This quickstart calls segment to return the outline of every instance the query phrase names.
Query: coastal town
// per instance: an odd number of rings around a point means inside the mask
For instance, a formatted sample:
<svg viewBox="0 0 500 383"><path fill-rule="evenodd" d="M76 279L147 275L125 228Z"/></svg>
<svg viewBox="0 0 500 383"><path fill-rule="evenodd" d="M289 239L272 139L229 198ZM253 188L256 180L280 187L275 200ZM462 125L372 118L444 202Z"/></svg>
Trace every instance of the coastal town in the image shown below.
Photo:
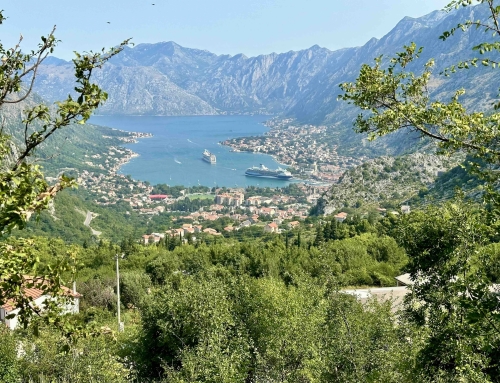
<svg viewBox="0 0 500 383"><path fill-rule="evenodd" d="M231 147L232 151L239 152L253 152L272 155L275 160L289 169L296 177L323 182L336 182L347 169L361 164L367 160L366 156L349 157L338 155L338 145L329 141L331 127L326 126L304 125L296 125L293 119L271 119L265 123L271 129L263 136L236 138L225 140L220 144Z"/></svg>
<svg viewBox="0 0 500 383"><path fill-rule="evenodd" d="M205 234L218 236L234 232L251 227L255 227L265 233L279 233L297 228L307 219L310 209L320 196L320 193L325 191L324 187L312 187L301 184L298 186L304 193L301 199L281 193L277 189L275 194L268 196L255 195L246 197L246 189L218 189L214 191L213 203L188 214L175 216L174 223L179 222L176 226L161 233L149 233L143 235L142 240L145 244L160 242L166 236L183 238L189 236L189 240L196 240L196 234ZM169 212L168 206L180 200L199 197L195 195L182 196L175 199L168 195L150 195L147 200L150 206L148 210L148 214L160 214L160 212ZM218 230L210 224L222 219L226 224Z"/></svg>
<svg viewBox="0 0 500 383"><path fill-rule="evenodd" d="M130 177L118 173L120 168L138 155L130 149L119 146L110 146L107 153L100 154L98 153L85 155L84 162L85 168L81 169L76 178L78 184L88 191L93 197L96 203L103 205L111 205L115 204L121 200L129 198L141 200L152 191L152 187L146 182L134 180ZM124 143L136 143L138 138L150 138L153 136L149 133L131 132L122 137L115 137ZM108 136L103 136L103 138L113 138Z"/></svg>
<svg viewBox="0 0 500 383"><path fill-rule="evenodd" d="M173 227L163 233L146 233L142 240L146 243L156 242L166 235L175 236L194 235L199 232L215 235L221 235L220 231L205 226L217 220L231 221L222 230L227 233L252 226L261 227L264 232L278 233L290 226L294 227L298 226L298 222L306 219L311 208L326 190L327 186L314 186L302 184L295 185L301 192L301 198L283 194L279 188L269 190L274 193L269 196L254 195L246 197L247 191L242 188L236 189L214 188L208 190L204 193L189 193L187 189L180 190L180 196L164 194L154 194L154 187L144 182L134 180L129 177L119 174L96 174L84 170L79 179L82 186L88 190L98 204L103 205L114 205L118 203L126 203L132 212L150 217L162 214L171 215ZM173 209L174 205L186 201L191 201L201 199L208 203L193 212L185 212Z"/></svg>
<svg viewBox="0 0 500 383"><path fill-rule="evenodd" d="M298 227L307 217L309 211L324 192L328 189L330 185L313 185L299 182L293 184L293 193L286 193L280 188L262 190L253 187L251 191L243 188L215 188L202 187L203 192L180 188L177 193L167 194L161 193L147 182L135 180L118 172L120 167L138 155L131 150L118 146L111 146L105 154L87 155L85 159L86 168L80 171L77 178L78 184L86 190L97 204L104 206L120 204L129 208L127 214L141 214L147 219L161 214L170 216L173 225L162 232L145 233L141 240L144 243L154 243L167 236L183 237L187 235L194 238L199 233L210 235L221 235L251 227L256 227L263 232L276 233ZM184 202L190 202L201 199L200 207L194 211L180 211L178 206ZM120 139L125 142L134 142L138 138L148 138L152 135L145 133L129 133L131 135ZM222 221L227 224L217 229L207 226L219 226L212 223Z"/></svg>

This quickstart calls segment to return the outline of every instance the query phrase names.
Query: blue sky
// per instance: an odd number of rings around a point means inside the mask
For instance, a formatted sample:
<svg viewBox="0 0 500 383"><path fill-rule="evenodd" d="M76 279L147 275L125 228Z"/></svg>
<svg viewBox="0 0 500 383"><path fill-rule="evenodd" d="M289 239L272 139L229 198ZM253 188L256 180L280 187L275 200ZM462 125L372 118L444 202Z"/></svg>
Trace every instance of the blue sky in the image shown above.
<svg viewBox="0 0 500 383"><path fill-rule="evenodd" d="M8 18L0 28L1 43L12 45L22 32L24 49L32 48L39 40L39 36L48 32L53 25L57 25L56 37L62 41L55 52L56 56L67 59L71 58L73 51L97 50L114 45L131 36L136 44L146 42L174 41L183 46L208 50L218 54L232 54L243 53L248 56L308 48L315 44L334 50L340 48L362 45L372 37L381 37L391 30L398 21L405 16L418 17L445 6L450 0L146 0L87 0L83 1L67 0L21 0L5 2L1 7Z"/></svg>

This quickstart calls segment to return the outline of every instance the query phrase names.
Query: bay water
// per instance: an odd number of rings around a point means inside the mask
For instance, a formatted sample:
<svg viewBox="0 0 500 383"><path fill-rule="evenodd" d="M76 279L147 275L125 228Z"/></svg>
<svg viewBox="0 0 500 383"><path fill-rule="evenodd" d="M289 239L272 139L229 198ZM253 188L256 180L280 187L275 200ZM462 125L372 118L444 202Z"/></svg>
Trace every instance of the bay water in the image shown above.
<svg viewBox="0 0 500 383"><path fill-rule="evenodd" d="M176 117L154 116L94 116L88 121L91 123L131 132L142 132L154 134L152 138L141 138L137 143L124 145L140 155L120 168L120 173L128 175L137 180L147 181L153 184L163 183L172 186L178 185L191 186L200 185L207 186L244 187L252 185L262 187L282 187L288 185L288 181L273 179L258 178L245 176L245 169L262 164L271 169L281 166L269 155L240 152L231 152L229 147L222 146L218 143L230 138L262 135L269 130L263 123L267 116L190 116ZM205 148L216 155L217 163L212 165L202 160L202 154Z"/></svg>

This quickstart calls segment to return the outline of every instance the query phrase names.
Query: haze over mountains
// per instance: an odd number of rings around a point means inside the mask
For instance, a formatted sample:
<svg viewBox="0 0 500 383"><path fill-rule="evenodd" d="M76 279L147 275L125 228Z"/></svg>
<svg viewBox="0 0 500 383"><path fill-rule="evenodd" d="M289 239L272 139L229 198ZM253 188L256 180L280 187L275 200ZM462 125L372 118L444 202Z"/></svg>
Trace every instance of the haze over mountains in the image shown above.
<svg viewBox="0 0 500 383"><path fill-rule="evenodd" d="M364 46L332 51L316 45L307 49L278 54L274 53L249 58L244 55L217 55L204 50L185 48L173 42L164 42L153 44L142 44L126 49L96 74L95 79L109 94L109 100L98 112L102 114L165 115L205 115L225 113L245 113L278 114L293 117L308 123L336 123L351 122L357 111L345 104L335 101L339 93L338 83L354 80L362 63L368 63L381 54L392 55L411 42L425 47L420 65L432 57L437 61L433 91L440 97L448 97L457 83L466 84L468 106L482 106L496 96L497 90L492 79L496 72L480 68L460 73L448 79L437 74L444 68L458 61L474 55L471 48L486 37L476 31L460 32L444 43L438 38L441 34L466 19L486 19L478 7L468 7L448 14L438 10L418 19L405 17L383 38L370 40ZM51 57L40 70L36 91L50 102L63 98L73 88L72 63ZM475 91L475 86L480 83L481 92Z"/></svg>

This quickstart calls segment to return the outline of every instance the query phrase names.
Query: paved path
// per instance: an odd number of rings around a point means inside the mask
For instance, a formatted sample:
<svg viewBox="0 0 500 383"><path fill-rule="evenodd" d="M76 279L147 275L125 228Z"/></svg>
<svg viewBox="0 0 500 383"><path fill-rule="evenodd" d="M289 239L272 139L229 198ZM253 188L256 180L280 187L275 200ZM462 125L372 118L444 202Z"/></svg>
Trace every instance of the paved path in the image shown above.
<svg viewBox="0 0 500 383"><path fill-rule="evenodd" d="M100 231L95 230L90 227L90 224L92 220L94 217L92 212L88 211L87 210L86 217L84 224L85 226L89 227L92 232L92 234L98 236L102 234Z"/></svg>
<svg viewBox="0 0 500 383"><path fill-rule="evenodd" d="M86 215L86 220L85 218L84 225L88 227L89 227L91 221L93 217L92 216L92 212L88 211Z"/></svg>

